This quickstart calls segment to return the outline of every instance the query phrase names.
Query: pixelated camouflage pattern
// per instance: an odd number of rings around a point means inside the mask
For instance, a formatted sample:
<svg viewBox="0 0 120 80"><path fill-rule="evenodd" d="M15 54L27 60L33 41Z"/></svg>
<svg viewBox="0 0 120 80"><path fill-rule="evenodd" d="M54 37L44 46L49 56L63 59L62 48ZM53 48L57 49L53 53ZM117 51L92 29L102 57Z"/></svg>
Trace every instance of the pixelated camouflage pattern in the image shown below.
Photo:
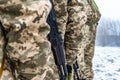
<svg viewBox="0 0 120 80"><path fill-rule="evenodd" d="M50 44L48 40L47 41L47 36L50 30L50 28L48 24L46 22L47 17L51 9L51 3L48 1L50 0L0 0L0 19L4 27L5 31L7 31L7 33L5 37L7 38L7 42L5 50L6 56L8 56L7 60L6 60L4 68L2 78L1 76L1 80L15 80L16 77L16 80L57 80L56 76L59 76L57 75L58 74L54 75L54 71L55 65L53 60L53 56L51 54ZM1 35L0 34L1 39L0 40L0 48L2 48L3 42L2 38L4 37ZM10 65L12 66L14 70L10 70ZM10 62L13 62L13 64L10 64ZM12 76L15 75L15 78ZM11 73L12 71L13 73L13 74Z"/></svg>
<svg viewBox="0 0 120 80"><path fill-rule="evenodd" d="M55 7L57 19L59 30L61 33L64 40L65 50L66 52L67 64L71 65L75 62L76 58L76 56L78 57L78 61L80 65L80 69L81 77L87 80L92 80L93 78L92 64L92 60L94 53L94 49L96 29L97 23L100 18L100 14L98 8L93 0L70 0L68 4L67 5L67 9L66 6L65 0L55 0Z"/></svg>
<svg viewBox="0 0 120 80"><path fill-rule="evenodd" d="M77 58L79 65L80 63L80 72L81 78L85 79L86 80L92 80L94 75L93 76L92 65L92 60L94 52L94 48L95 40L96 29L97 23L100 17L100 14L97 8L96 7L95 3L93 3L93 0L70 0L72 1L68 3L68 20L66 28L65 39L65 46L67 61L67 62L70 66L76 59L76 55L78 59Z"/></svg>
<svg viewBox="0 0 120 80"><path fill-rule="evenodd" d="M53 0L55 12L56 14L56 18L58 25L59 31L61 34L64 41L64 37L66 29L67 21L68 17L67 6L67 0Z"/></svg>
<svg viewBox="0 0 120 80"><path fill-rule="evenodd" d="M59 80L59 76L58 75L56 66L54 62L53 56L50 49L50 44L47 39L47 36L49 32L50 31L49 26L46 22L47 17L51 8L51 4L50 4L49 0L1 0L0 3L0 19L6 31L8 32L6 36L4 36L0 34L0 53L2 53L4 42L3 37L7 37L8 41L5 49L8 57L14 64L14 74L17 80ZM100 17L100 14L93 0L72 0L68 3L67 4L67 0L53 0L54 4L55 11L57 19L59 30L61 33L63 39L64 39L67 62L67 64L72 65L76 59L76 55L78 57L78 61L80 65L80 75L81 77L86 79L87 80L92 80L93 76L92 65L92 60L94 52L94 46L96 30L97 23ZM9 60L5 60L5 64L2 77L1 76L1 80L14 80L13 76L11 72L13 72L10 68ZM71 80L73 80L72 77Z"/></svg>

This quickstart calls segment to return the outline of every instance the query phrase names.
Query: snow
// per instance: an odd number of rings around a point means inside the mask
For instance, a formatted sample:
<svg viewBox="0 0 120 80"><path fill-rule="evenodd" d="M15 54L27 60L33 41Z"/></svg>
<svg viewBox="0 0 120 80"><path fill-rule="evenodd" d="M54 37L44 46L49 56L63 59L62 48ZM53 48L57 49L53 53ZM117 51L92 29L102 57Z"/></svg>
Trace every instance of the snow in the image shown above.
<svg viewBox="0 0 120 80"><path fill-rule="evenodd" d="M94 75L94 79L92 80L120 80L120 53L119 55L120 51L120 48L118 47L100 47L96 46L95 49L95 53L93 59L93 65Z"/></svg>

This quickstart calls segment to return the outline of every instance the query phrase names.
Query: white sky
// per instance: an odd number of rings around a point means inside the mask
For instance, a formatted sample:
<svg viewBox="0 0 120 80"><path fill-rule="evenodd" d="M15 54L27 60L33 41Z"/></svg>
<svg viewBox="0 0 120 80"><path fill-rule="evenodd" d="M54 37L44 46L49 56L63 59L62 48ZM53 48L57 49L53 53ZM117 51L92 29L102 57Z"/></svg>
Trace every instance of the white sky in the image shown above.
<svg viewBox="0 0 120 80"><path fill-rule="evenodd" d="M102 16L107 17L109 17L115 19L120 19L120 0L95 0L95 1L97 4L102 15Z"/></svg>

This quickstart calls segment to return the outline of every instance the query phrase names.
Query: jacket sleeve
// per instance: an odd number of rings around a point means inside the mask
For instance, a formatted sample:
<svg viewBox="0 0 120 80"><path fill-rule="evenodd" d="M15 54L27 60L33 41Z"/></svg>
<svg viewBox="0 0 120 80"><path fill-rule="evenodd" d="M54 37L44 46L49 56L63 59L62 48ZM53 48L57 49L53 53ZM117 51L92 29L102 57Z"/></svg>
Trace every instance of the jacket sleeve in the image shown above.
<svg viewBox="0 0 120 80"><path fill-rule="evenodd" d="M42 25L46 23L46 19L48 15L50 10L51 10L51 2L50 4L49 0L5 0L7 1L1 0L0 3L0 19L5 28L7 29L11 28L11 24L13 26L17 26L15 25L20 26L18 25L23 24L23 22L27 25L25 26L29 26L36 25L36 27L39 22L39 25Z"/></svg>
<svg viewBox="0 0 120 80"><path fill-rule="evenodd" d="M31 32L35 37L37 33L38 28L39 29L41 30L44 26L45 28L45 29L49 28L46 22L46 20L50 10L51 10L51 2L50 4L49 0L7 0L3 1L5 0L0 0L0 20L5 30L8 32L7 37L9 38L8 42L10 43L14 41L16 41L17 43L18 37L17 38L14 36L12 35L16 34L16 36L21 35L22 35L22 31L26 31L25 30L27 26L27 31L28 29L30 34ZM4 38L1 32L1 29L0 32L0 55L2 52L1 53L3 46L4 43L3 38ZM24 43L24 40L23 39L20 41ZM49 30L45 30L47 31L48 34ZM20 33L19 32L21 33L17 35L16 33ZM32 32L31 30L32 28ZM14 48L16 48L15 46Z"/></svg>
<svg viewBox="0 0 120 80"><path fill-rule="evenodd" d="M17 68L19 68L18 72L18 79L20 74L20 76L24 76L25 75L21 73L24 71L27 76L25 77L29 80L33 80L29 78L33 78L37 76L39 77L37 72L34 73L31 71L33 71L37 68L46 65L44 66L49 66L45 64L41 65L39 64L41 64L45 61L47 63L46 61L50 61L45 57L48 57L49 57L50 49L50 45L48 39L47 41L47 36L49 32L50 31L49 26L46 22L46 20L50 10L51 10L51 3L48 1L50 0L0 0L0 21L1 21L3 25L5 30L8 32L6 36L8 40L6 50L6 52L10 58L11 59L17 62L19 60L21 64L22 65ZM0 51L2 50L3 46L3 40L4 38L0 32ZM4 69L2 77L2 80L5 78L7 80L9 79L6 77L6 72ZM35 63L35 64L34 68L30 68L29 72L27 70L29 69L27 69L34 61ZM36 56L40 56L41 55L41 56L46 58L43 60L43 58L36 57ZM8 67L5 66L5 70L6 69L9 71ZM46 69L44 69L45 73L46 71ZM8 76L9 78L9 74L7 72ZM44 71L43 70L41 67L42 71ZM26 72L28 73L29 74L26 74ZM24 48L24 49L22 48L23 46ZM31 75L31 77L28 76ZM42 59L42 60L38 60L41 59ZM1 29L0 31L1 33ZM47 54L48 56L46 56ZM41 63L39 62L41 61ZM37 79L39 80L41 79ZM24 65L26 66L23 66ZM42 73L41 74L42 76ZM35 75L32 75L33 74Z"/></svg>

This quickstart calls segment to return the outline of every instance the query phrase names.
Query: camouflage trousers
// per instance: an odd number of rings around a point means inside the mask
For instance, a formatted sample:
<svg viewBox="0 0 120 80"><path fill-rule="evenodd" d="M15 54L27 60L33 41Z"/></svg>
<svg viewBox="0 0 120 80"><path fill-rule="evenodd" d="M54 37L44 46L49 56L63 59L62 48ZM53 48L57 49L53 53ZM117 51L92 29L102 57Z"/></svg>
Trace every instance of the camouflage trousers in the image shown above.
<svg viewBox="0 0 120 80"><path fill-rule="evenodd" d="M15 0L17 1L11 0L11 2L7 1L0 1L2 6L0 6L0 19L6 32L8 32L4 35L0 34L1 39L0 40L0 48L3 49L3 50L6 55L3 71L2 75L1 80L59 80L59 77L57 68L54 62L54 59L51 50L51 45L47 38L48 33L49 35L50 28L46 21L48 15L50 10L51 10L51 5L49 1L50 0L29 0L31 1L25 0ZM96 30L96 24L99 19L100 16L97 10L90 5L92 2L88 0L84 1L85 0L71 0L68 4L67 0L54 0L55 11L59 29L63 38L66 56L67 64L69 65L73 65L73 64L76 59L76 55L80 68L80 76L86 80L92 80L93 76L92 65L92 61L94 50L94 46ZM70 80L74 80L72 77ZM1 30L0 30L1 32L5 32Z"/></svg>

